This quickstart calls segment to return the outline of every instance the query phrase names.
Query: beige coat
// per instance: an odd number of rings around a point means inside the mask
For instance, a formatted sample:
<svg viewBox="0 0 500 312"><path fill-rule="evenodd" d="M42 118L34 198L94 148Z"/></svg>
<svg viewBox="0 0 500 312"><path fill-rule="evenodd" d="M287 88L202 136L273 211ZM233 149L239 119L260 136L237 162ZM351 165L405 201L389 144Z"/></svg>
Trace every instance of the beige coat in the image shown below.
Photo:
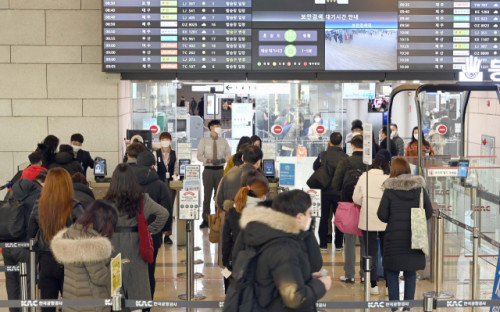
<svg viewBox="0 0 500 312"><path fill-rule="evenodd" d="M51 249L56 260L60 263L64 265L64 272L63 299L110 298L110 273L109 262L112 251L112 246L109 239L102 236L93 229L88 229L83 232L81 224L74 224L70 228L66 228L57 233L51 242ZM62 311L110 311L110 308L100 307L96 308L88 307L64 307Z"/></svg>
<svg viewBox="0 0 500 312"><path fill-rule="evenodd" d="M385 231L386 226L387 224L379 220L377 213L383 193L382 185L389 175L384 175L382 170L378 169L369 169L368 184L368 229L366 225L367 210L366 203L366 171L361 175L355 188L353 195L353 202L361 206L360 215L358 226L361 230L370 231Z"/></svg>

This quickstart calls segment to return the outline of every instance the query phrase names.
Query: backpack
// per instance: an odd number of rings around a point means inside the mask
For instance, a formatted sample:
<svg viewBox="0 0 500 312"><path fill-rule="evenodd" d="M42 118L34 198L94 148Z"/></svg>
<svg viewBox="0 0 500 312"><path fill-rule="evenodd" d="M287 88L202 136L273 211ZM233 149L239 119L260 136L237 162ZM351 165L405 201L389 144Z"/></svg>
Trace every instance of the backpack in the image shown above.
<svg viewBox="0 0 500 312"><path fill-rule="evenodd" d="M347 162L347 169L344 175L343 183L342 184L341 197L341 201L344 202L353 202L352 197L354 190L355 187L359 179L359 178L363 172L363 170L359 169L354 169L351 165L348 159Z"/></svg>
<svg viewBox="0 0 500 312"><path fill-rule="evenodd" d="M27 231L25 225L25 213L22 200L13 200L12 190L8 194L7 199L8 200L0 201L0 242L8 242L17 241L25 237Z"/></svg>
<svg viewBox="0 0 500 312"><path fill-rule="evenodd" d="M258 258L265 249L274 244L284 241L286 239L273 239L260 248L259 249L249 246L239 252L233 266L233 270L229 287L225 298L223 312L256 312L263 311L263 308L259 306L254 282L257 269Z"/></svg>

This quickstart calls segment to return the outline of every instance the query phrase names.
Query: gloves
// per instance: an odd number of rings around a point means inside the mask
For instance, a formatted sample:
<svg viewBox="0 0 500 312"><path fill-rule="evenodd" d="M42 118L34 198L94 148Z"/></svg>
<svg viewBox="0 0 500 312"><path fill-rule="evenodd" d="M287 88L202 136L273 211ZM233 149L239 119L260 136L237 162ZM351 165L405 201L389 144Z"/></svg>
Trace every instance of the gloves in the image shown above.
<svg viewBox="0 0 500 312"><path fill-rule="evenodd" d="M221 164L221 160L217 159L215 159L210 162L215 166L217 166Z"/></svg>

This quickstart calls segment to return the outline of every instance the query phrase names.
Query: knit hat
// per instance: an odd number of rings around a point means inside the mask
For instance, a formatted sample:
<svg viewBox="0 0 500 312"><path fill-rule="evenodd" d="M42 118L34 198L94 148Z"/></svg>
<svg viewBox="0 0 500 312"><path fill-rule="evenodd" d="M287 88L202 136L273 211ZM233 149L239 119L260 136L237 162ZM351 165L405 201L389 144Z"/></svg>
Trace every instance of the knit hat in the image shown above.
<svg viewBox="0 0 500 312"><path fill-rule="evenodd" d="M386 149L380 149L377 153L375 157L375 159L377 159L386 160L390 162L391 160L391 156L390 152Z"/></svg>
<svg viewBox="0 0 500 312"><path fill-rule="evenodd" d="M149 167L155 164L156 162L155 156L150 152L148 151L144 151L139 154L137 158L137 164L142 166L146 166Z"/></svg>

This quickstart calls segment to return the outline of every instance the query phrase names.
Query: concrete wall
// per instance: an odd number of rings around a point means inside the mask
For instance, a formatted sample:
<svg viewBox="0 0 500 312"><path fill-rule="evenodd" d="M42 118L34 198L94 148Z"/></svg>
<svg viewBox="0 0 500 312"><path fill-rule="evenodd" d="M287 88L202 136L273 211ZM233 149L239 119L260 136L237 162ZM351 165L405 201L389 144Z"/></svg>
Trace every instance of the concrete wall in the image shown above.
<svg viewBox="0 0 500 312"><path fill-rule="evenodd" d="M6 31L0 31L0 132L3 138L0 147L0 184L4 183L14 175L18 165L27 161L27 156L46 135L53 134L59 137L62 143L68 143L72 133L81 132L85 138L83 148L90 151L93 157L100 156L107 159L111 171L119 161L119 136L118 99L119 75L101 73L101 0L0 0L0 28Z"/></svg>

